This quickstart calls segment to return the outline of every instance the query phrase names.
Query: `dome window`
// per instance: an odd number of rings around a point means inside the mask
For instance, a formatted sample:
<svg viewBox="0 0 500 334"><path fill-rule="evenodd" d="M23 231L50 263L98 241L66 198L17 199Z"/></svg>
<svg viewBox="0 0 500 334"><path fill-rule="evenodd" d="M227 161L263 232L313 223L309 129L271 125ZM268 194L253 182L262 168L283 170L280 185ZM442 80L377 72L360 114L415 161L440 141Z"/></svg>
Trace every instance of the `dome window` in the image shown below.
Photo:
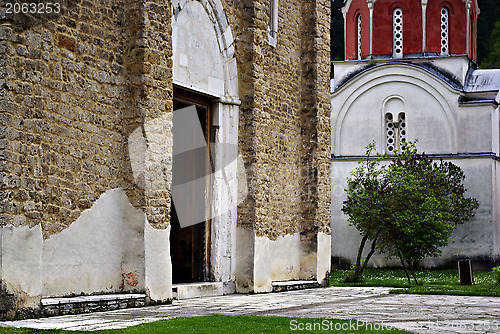
<svg viewBox="0 0 500 334"><path fill-rule="evenodd" d="M448 33L449 23L449 12L447 8L443 7L441 10L441 18L440 22L441 26L440 32L441 30L441 55L449 55L449 37Z"/></svg>
<svg viewBox="0 0 500 334"><path fill-rule="evenodd" d="M357 59L360 60L361 60L361 16L359 13L356 18L357 26L357 44L356 42L357 48Z"/></svg>
<svg viewBox="0 0 500 334"><path fill-rule="evenodd" d="M393 12L393 58L403 58L403 12L401 8L395 8Z"/></svg>

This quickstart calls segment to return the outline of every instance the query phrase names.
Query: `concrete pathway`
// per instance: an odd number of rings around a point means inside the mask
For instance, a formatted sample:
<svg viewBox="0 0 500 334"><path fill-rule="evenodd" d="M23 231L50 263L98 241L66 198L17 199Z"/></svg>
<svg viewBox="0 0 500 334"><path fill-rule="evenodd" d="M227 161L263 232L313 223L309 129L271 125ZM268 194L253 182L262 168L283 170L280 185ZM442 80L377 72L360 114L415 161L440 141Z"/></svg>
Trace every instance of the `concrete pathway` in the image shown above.
<svg viewBox="0 0 500 334"><path fill-rule="evenodd" d="M249 295L238 294L225 296L200 298L185 300L176 300L170 305L166 305L119 310L97 313L8 322L0 322L0 326L30 327L45 329L55 328L71 330L94 330L126 327L142 323L177 317L183 317L213 314L275 316L284 316L298 318L290 323L290 330L297 330L309 323L313 326L314 321L305 318L329 318L354 319L350 326L371 326L374 333L381 326L394 327L416 333L500 333L500 297L445 296L419 295L396 295L388 294L389 288L343 287L325 288L276 293Z"/></svg>

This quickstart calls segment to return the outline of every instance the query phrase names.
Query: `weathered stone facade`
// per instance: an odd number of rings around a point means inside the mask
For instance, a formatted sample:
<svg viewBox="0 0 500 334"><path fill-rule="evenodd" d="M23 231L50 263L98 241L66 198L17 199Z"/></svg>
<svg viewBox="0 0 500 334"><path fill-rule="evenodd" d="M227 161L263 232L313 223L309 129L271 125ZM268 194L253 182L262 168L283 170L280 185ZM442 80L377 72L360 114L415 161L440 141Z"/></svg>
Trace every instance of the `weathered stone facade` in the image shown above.
<svg viewBox="0 0 500 334"><path fill-rule="evenodd" d="M84 2L53 19L35 21L25 28L15 19L9 20L9 15L2 26L3 108L4 129L2 146L5 156L2 167L5 174L5 193L2 204L3 222L7 224L34 226L40 224L45 238L66 228L106 190L118 187L126 188L135 206L145 208L150 222L154 224L168 224L168 195L149 192L146 184L134 184L126 145L128 134L135 128L162 113L167 113L172 109L171 52L168 39L170 27L168 6L160 7L153 3L141 9L138 2L113 3L105 1L97 3ZM160 17L156 23L154 17Z"/></svg>
<svg viewBox="0 0 500 334"><path fill-rule="evenodd" d="M59 14L11 15L0 9L0 90L1 102L0 155L1 190L0 195L0 277L6 293L15 295L15 300L2 310L39 306L40 297L129 291L146 292L149 301L162 302L172 299L172 264L170 258L171 202L174 87L205 96L216 110L213 122L215 143L235 143L243 158L249 196L236 208L236 200L220 191L227 180L232 194L237 193L237 166L229 162L236 152L216 151L214 165L228 167L225 179L213 179L210 210L224 214L214 215L210 227L209 269L211 280L225 283L225 293L236 291L270 291L271 281L305 279L324 281L330 259L330 201L329 142L330 138L329 63L329 0L279 3L277 45L268 44L269 1L169 1L165 2L125 0L62 2ZM209 49L202 53L190 40L204 41ZM122 279L129 274L137 278L131 285ZM265 274L259 275L262 263L270 264Z"/></svg>
<svg viewBox="0 0 500 334"><path fill-rule="evenodd" d="M233 13L230 20L234 25L239 42L236 46L240 75L240 140L246 163L251 192L240 210L239 225L258 230L258 236L266 236L272 239L305 230L310 225L329 234L329 226L324 221L328 214L329 200L321 200L317 194L329 197L328 165L329 117L329 92L324 88L329 86L329 39L324 37L330 26L330 2L310 2L290 1L280 7L279 40L275 48L268 43L269 3L264 1L239 4L227 10Z"/></svg>

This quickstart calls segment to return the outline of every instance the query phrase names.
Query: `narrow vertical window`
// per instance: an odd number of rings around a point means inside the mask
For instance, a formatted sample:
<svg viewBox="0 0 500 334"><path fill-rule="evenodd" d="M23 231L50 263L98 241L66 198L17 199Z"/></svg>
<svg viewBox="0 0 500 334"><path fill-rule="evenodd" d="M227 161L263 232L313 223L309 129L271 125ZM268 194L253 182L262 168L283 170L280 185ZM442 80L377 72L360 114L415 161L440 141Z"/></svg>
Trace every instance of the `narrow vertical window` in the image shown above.
<svg viewBox="0 0 500 334"><path fill-rule="evenodd" d="M447 8L443 7L441 10L441 55L448 55L449 53L449 39L448 35L449 21L449 13Z"/></svg>
<svg viewBox="0 0 500 334"><path fill-rule="evenodd" d="M401 149L401 143L406 141L406 127L405 112L400 112L396 121L392 113L387 113L385 117L386 121L386 150L388 154L392 154L395 151Z"/></svg>
<svg viewBox="0 0 500 334"><path fill-rule="evenodd" d="M398 117L398 130L399 140L398 139L399 150L401 147L401 143L405 141L406 141L406 126L405 113L400 113Z"/></svg>
<svg viewBox="0 0 500 334"><path fill-rule="evenodd" d="M278 10L279 12L278 4L278 0L270 0L269 20L268 25L268 40L270 45L274 47L277 45L277 41L278 21Z"/></svg>
<svg viewBox="0 0 500 334"><path fill-rule="evenodd" d="M361 60L361 16L359 13L356 18L357 26L357 59L360 60Z"/></svg>
<svg viewBox="0 0 500 334"><path fill-rule="evenodd" d="M395 8L393 12L393 58L403 58L403 13L401 8Z"/></svg>
<svg viewBox="0 0 500 334"><path fill-rule="evenodd" d="M392 153L394 152L395 148L395 132L394 127L393 116L391 113L387 113L386 116L386 145L387 153L391 154Z"/></svg>

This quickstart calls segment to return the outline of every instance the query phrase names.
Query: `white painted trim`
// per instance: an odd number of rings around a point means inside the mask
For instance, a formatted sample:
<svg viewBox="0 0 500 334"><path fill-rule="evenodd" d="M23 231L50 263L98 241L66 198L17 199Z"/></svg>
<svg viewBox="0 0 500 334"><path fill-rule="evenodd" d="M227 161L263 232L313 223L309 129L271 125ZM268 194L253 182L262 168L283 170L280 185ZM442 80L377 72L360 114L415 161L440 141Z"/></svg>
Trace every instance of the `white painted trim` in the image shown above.
<svg viewBox="0 0 500 334"><path fill-rule="evenodd" d="M343 35L344 41L344 58L345 60L347 44L345 43L347 42L346 35L346 31L347 25L346 18L347 12L343 9L347 7L343 7L342 10L342 12L344 20L344 37Z"/></svg>

